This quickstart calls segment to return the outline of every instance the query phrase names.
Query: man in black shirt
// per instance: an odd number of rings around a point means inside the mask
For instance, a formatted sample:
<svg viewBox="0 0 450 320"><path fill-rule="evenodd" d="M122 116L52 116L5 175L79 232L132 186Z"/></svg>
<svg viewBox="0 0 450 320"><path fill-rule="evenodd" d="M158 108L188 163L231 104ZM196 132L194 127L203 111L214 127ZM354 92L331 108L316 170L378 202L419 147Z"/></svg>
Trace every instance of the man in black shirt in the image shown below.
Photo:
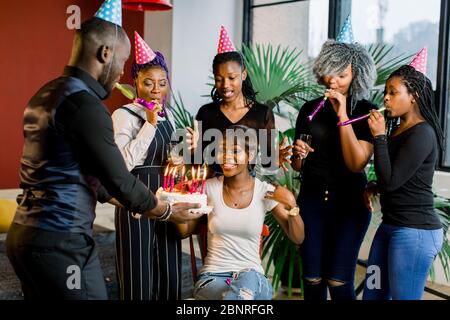
<svg viewBox="0 0 450 320"><path fill-rule="evenodd" d="M76 33L70 61L62 76L46 84L31 99L24 113L24 135L25 139L20 170L20 185L24 192L18 199L19 205L7 239L7 254L22 284L25 298L92 299L107 299L106 290L92 233L96 201L109 201L113 198L132 211L157 219L180 222L199 217L188 210L200 206L196 204L176 204L172 206L157 199L141 182L128 171L119 150L114 142L112 122L108 110L101 101L107 97L123 73L123 66L130 53L130 42L124 30L116 24L101 18L94 17L86 21Z"/></svg>

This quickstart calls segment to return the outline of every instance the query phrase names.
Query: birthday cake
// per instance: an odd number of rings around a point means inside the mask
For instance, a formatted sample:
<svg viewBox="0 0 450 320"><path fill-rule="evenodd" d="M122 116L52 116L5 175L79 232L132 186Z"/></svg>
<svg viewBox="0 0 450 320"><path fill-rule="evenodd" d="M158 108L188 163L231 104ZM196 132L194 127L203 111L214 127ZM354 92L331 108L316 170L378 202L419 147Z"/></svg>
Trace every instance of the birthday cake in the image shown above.
<svg viewBox="0 0 450 320"><path fill-rule="evenodd" d="M182 193L178 191L173 190L172 192L166 191L162 188L158 188L156 195L158 199L169 202L169 203L174 204L179 202L198 203L202 206L196 209L190 209L195 212L200 211L205 213L209 213L212 209L207 204L207 198L206 194L202 194L198 192L192 193L186 192L188 193Z"/></svg>

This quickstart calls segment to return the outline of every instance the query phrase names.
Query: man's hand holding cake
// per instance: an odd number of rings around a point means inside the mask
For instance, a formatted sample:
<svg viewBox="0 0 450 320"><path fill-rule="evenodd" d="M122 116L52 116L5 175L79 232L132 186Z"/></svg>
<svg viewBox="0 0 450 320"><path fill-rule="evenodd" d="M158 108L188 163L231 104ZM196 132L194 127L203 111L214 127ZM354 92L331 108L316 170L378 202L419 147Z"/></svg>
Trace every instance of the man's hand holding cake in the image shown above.
<svg viewBox="0 0 450 320"><path fill-rule="evenodd" d="M183 166L180 170L178 166L170 168L170 164L166 168L164 176L163 187L159 188L156 195L159 200L166 201L174 206L181 204L179 203L199 204L195 207L189 208L191 213L205 214L210 212L212 208L207 205L207 197L204 191L204 185L207 171L205 167L202 169L199 165L196 170L194 166L190 171L191 179L188 179L185 174L185 167ZM194 219L199 217L195 215Z"/></svg>

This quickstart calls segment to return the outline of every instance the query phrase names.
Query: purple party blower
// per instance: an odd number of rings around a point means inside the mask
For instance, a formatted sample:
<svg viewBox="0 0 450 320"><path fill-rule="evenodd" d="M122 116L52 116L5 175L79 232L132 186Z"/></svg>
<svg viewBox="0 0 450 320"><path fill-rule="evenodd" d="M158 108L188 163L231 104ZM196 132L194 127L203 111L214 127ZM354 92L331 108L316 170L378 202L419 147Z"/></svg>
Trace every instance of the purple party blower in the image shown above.
<svg viewBox="0 0 450 320"><path fill-rule="evenodd" d="M164 109L163 111L160 104L153 102L149 102L144 99L140 98L137 98L132 102L137 103L150 110L152 110L155 108L159 109L161 110L157 112L160 117L164 117L165 115Z"/></svg>
<svg viewBox="0 0 450 320"><path fill-rule="evenodd" d="M326 100L327 100L327 97L324 97L313 111L308 117L308 120L311 121L312 121L314 117L318 112L324 105Z"/></svg>
<svg viewBox="0 0 450 320"><path fill-rule="evenodd" d="M357 122L361 120L366 119L370 116L371 113L369 113L367 114L362 116L349 120L337 123L338 126L345 126L355 122ZM385 107L382 108L376 111L383 112L385 109Z"/></svg>

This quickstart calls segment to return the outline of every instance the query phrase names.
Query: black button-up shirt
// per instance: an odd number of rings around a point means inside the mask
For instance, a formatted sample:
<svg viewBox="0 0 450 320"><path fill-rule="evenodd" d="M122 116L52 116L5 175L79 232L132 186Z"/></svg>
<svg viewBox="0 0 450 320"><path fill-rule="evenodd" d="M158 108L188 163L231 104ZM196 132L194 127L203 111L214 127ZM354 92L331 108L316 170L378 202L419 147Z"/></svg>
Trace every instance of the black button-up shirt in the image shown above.
<svg viewBox="0 0 450 320"><path fill-rule="evenodd" d="M114 141L112 120L109 111L102 102L108 95L103 86L83 70L73 67L66 67L62 76L50 82L40 89L30 101L24 113L24 134L25 140L20 171L21 186L26 192L26 199L18 208L15 219L16 223L32 226L54 231L91 232L94 218L96 200L107 201L112 195L132 211L142 213L155 207L157 201L153 194L135 177L127 169L121 154Z"/></svg>

